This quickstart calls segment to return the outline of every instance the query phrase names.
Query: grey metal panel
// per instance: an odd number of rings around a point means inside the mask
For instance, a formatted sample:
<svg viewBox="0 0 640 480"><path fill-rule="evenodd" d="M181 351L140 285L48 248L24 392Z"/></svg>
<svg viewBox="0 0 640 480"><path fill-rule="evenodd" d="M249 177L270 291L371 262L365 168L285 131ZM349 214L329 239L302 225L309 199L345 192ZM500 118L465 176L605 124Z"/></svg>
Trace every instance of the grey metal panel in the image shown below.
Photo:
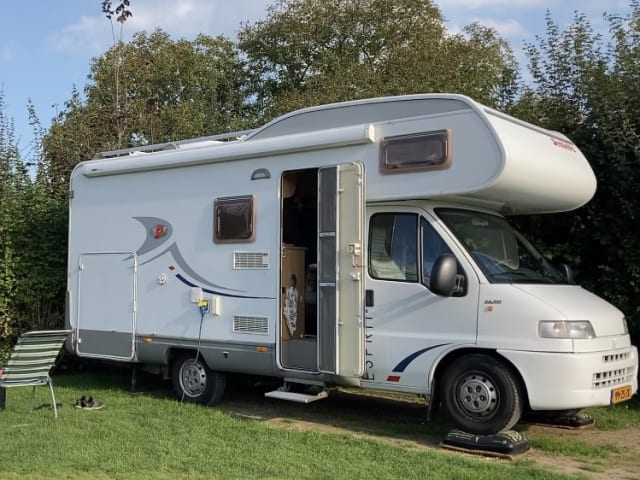
<svg viewBox="0 0 640 480"><path fill-rule="evenodd" d="M318 327L319 347L319 370L328 373L334 373L337 367L336 360L336 351L337 347L336 342L336 287L325 287L319 286L319 297L321 317Z"/></svg>
<svg viewBox="0 0 640 480"><path fill-rule="evenodd" d="M92 357L107 357L111 359L129 359L131 356L131 332L116 332L88 330L83 329L79 331L78 344L78 355Z"/></svg>
<svg viewBox="0 0 640 480"><path fill-rule="evenodd" d="M303 339L295 339L283 342L281 345L281 359L283 368L289 368L298 369L316 372L318 370L317 345L317 338L305 338Z"/></svg>
<svg viewBox="0 0 640 480"><path fill-rule="evenodd" d="M449 98L419 98L413 97L397 97L373 99L310 108L290 113L275 120L248 137L247 141L318 130L343 127L352 125L373 123L388 120L440 114L444 113L472 109L470 105L461 99Z"/></svg>
<svg viewBox="0 0 640 480"><path fill-rule="evenodd" d="M279 376L277 367L275 363L275 344L258 344L267 348L267 352L258 352L255 345L202 341L200 345L200 353L211 369L222 372L239 373L269 376ZM145 342L139 337L136 342L137 358L138 362L161 365L167 365L170 349L176 349L196 351L198 344L197 340L169 338L159 338L151 337L151 342Z"/></svg>
<svg viewBox="0 0 640 480"><path fill-rule="evenodd" d="M335 234L337 222L336 216L337 206L337 167L334 166L330 167L321 168L319 172L319 195L318 202L319 204L318 219L319 234L331 233Z"/></svg>
<svg viewBox="0 0 640 480"><path fill-rule="evenodd" d="M336 277L337 273L336 268L336 235L327 236L320 237L319 242L319 258L321 259L318 266L318 274L317 281L319 286L331 284L335 287Z"/></svg>
<svg viewBox="0 0 640 480"><path fill-rule="evenodd" d="M336 356L337 342L337 293L336 289L337 267L336 239L337 231L337 189L337 166L322 168L319 171L318 224L318 313L318 367L321 372L335 373L337 365Z"/></svg>

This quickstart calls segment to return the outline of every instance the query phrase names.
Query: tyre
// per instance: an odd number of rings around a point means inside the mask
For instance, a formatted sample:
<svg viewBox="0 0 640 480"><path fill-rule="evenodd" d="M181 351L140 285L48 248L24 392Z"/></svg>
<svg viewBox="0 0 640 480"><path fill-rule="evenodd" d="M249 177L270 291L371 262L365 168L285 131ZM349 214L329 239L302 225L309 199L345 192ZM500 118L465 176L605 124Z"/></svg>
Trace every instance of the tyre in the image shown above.
<svg viewBox="0 0 640 480"><path fill-rule="evenodd" d="M175 393L178 398L183 401L207 405L214 405L219 403L222 399L226 385L226 379L225 375L213 371L209 368L201 357L195 358L195 353L184 353L177 356L172 363L172 382Z"/></svg>
<svg viewBox="0 0 640 480"><path fill-rule="evenodd" d="M523 413L523 404L519 387L514 375L503 363L492 357L480 354L472 354L461 357L453 362L445 371L441 381L440 398L442 406L456 426L465 432L483 435L493 434L509 430L517 423Z"/></svg>

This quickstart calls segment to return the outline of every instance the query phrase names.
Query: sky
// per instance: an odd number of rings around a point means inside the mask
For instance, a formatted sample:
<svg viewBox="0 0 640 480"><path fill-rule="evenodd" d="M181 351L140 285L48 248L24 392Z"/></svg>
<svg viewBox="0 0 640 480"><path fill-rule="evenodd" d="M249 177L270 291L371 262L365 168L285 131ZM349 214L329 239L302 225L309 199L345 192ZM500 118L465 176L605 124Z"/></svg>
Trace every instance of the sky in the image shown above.
<svg viewBox="0 0 640 480"><path fill-rule="evenodd" d="M27 102L32 101L42 127L48 128L56 114L70 98L74 87L81 92L86 84L91 61L109 49L114 44L114 30L101 11L101 0L0 0L0 91L4 98L4 117L13 122L20 149L27 149L33 137L27 111ZM475 21L494 28L510 43L521 65L526 67L526 59L522 53L525 42L535 43L536 35L545 37L545 15L548 9L554 21L562 27L571 24L575 10L587 15L594 29L606 32L607 23L603 19L603 12L626 14L629 9L629 0L435 0L445 18L447 30L457 34L465 25ZM122 38L127 41L135 32L144 30L149 33L159 27L176 40L183 38L190 40L200 33L211 36L223 35L234 41L242 22L253 23L266 17L266 8L276 0L131 0L132 17L123 25ZM114 22L116 35L120 35L119 24Z"/></svg>

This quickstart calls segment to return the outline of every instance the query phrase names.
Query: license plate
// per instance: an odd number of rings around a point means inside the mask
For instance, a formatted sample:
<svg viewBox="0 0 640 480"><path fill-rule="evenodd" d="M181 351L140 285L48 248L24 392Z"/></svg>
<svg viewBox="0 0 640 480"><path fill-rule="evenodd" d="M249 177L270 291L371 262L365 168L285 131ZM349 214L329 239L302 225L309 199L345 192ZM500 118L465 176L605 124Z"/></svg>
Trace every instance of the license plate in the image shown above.
<svg viewBox="0 0 640 480"><path fill-rule="evenodd" d="M632 394L631 385L626 385L628 386L624 386L618 387L613 389L611 393L611 403L614 404L626 401L631 399Z"/></svg>

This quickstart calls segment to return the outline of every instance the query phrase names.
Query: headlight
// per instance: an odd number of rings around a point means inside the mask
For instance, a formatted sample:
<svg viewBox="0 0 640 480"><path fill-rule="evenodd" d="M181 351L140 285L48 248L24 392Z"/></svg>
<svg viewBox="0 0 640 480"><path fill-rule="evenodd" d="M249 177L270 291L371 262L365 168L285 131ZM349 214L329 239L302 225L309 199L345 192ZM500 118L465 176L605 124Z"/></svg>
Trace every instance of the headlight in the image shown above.
<svg viewBox="0 0 640 480"><path fill-rule="evenodd" d="M583 339L595 338L595 333L590 321L539 321L539 336L543 338Z"/></svg>

